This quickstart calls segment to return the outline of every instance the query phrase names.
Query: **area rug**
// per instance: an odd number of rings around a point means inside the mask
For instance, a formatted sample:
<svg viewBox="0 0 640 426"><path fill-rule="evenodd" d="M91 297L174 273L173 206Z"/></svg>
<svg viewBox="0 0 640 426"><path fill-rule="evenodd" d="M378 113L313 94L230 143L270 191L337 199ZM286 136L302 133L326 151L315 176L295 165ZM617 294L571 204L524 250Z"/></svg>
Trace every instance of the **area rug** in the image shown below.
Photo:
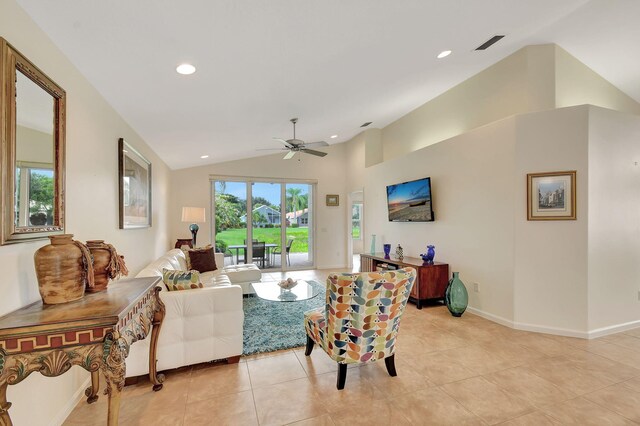
<svg viewBox="0 0 640 426"><path fill-rule="evenodd" d="M243 338L243 354L248 355L304 346L306 342L306 334L303 320L305 312L325 305L325 286L316 281L306 280L309 284L318 288L319 294L311 299L293 302L277 302L264 300L256 296L243 298L243 307L245 316Z"/></svg>

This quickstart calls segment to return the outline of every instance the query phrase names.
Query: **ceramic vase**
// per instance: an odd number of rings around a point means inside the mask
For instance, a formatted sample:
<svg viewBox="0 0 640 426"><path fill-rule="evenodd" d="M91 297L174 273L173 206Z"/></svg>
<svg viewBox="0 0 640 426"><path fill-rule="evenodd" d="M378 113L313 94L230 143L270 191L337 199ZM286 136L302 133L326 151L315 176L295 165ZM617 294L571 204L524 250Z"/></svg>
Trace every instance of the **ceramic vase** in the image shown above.
<svg viewBox="0 0 640 426"><path fill-rule="evenodd" d="M468 292L463 282L459 278L459 272L453 272L453 276L449 282L445 294L445 302L450 313L455 317L461 317L468 305Z"/></svg>
<svg viewBox="0 0 640 426"><path fill-rule="evenodd" d="M40 294L45 304L57 304L69 302L83 298L86 287L93 287L94 277L91 255L87 247L79 241L75 241L72 234L49 236L50 244L42 247L36 251L34 257L36 273L38 281Z"/></svg>
<svg viewBox="0 0 640 426"><path fill-rule="evenodd" d="M398 259L402 259L404 257L403 254L403 249L399 243L396 248L396 256Z"/></svg>
<svg viewBox="0 0 640 426"><path fill-rule="evenodd" d="M86 244L93 257L94 281L94 286L85 288L89 292L97 292L106 290L110 279L115 279L129 274L125 264L123 257L119 256L114 246L103 241L105 240L89 240Z"/></svg>

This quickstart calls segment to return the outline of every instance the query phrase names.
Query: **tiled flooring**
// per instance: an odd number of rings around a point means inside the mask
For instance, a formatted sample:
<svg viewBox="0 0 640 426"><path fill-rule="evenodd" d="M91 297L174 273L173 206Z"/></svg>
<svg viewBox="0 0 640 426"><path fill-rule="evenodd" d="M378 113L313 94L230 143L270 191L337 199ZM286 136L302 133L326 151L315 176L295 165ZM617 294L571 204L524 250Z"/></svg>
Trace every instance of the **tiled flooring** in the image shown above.
<svg viewBox="0 0 640 426"><path fill-rule="evenodd" d="M388 377L383 362L348 369L346 389L338 392L335 387L337 366L317 347L310 358L305 357L302 348L243 358L240 363L233 365L203 365L167 373L165 388L156 394L146 382L125 388L120 415L120 425L367 425L372 424L415 425L472 425L494 424L517 425L613 425L640 424L640 329L589 341L512 330L468 313L461 318L453 318L444 307L427 307L420 311L410 304L402 320L396 355L397 378ZM106 420L106 396L101 396L97 403L89 405L82 400L66 421L66 425L103 425ZM293 277L324 280L328 271L290 272ZM264 278L277 279L282 275L271 273Z"/></svg>

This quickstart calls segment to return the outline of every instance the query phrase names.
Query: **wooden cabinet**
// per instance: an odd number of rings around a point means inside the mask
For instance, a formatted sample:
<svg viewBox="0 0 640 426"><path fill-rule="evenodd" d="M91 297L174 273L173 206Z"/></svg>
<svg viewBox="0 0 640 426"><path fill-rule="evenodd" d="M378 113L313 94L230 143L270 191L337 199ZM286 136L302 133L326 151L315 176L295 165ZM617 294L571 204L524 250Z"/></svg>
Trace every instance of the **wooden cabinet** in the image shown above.
<svg viewBox="0 0 640 426"><path fill-rule="evenodd" d="M411 294L410 301L416 303L418 309L422 309L422 303L431 300L443 300L448 283L449 277L449 265L445 263L437 262L433 264L425 264L420 258L405 257L401 259L393 257L385 258L383 253L376 253L375 255L365 254L361 254L361 272L371 272L375 271L379 268L388 269L398 269L406 267L412 267L416 269L417 273L417 278L412 289Z"/></svg>

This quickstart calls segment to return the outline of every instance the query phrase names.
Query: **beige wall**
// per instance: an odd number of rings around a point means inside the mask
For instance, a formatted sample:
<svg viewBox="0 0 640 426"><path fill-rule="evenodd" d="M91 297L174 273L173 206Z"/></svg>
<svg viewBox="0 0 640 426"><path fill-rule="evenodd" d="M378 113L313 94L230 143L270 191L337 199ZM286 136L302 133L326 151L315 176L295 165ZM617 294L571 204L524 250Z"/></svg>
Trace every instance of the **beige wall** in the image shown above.
<svg viewBox="0 0 640 426"><path fill-rule="evenodd" d="M554 50L552 45L525 47L421 106L382 129L384 160L388 160L463 133L478 127L515 114L554 108L555 103L554 96L554 76L553 72Z"/></svg>
<svg viewBox="0 0 640 426"><path fill-rule="evenodd" d="M587 234L588 212L587 208L588 167L588 107L582 106L529 114L516 117L516 133L517 143L515 163L515 231L514 322L521 328L552 330L565 334L584 333L588 331L587 318L588 313L587 298ZM560 171L577 170L577 221L528 221L526 213L526 173Z"/></svg>
<svg viewBox="0 0 640 426"><path fill-rule="evenodd" d="M278 154L174 171L171 178L172 192L170 218L170 234L173 242L177 238L189 237L188 224L180 222L181 206L206 207L207 223L200 225L198 236L198 245L210 243L211 239L211 189L210 176L218 175L261 178L268 182L270 178L305 179L317 179L316 208L316 265L320 268L343 268L347 263L347 230L346 226L347 202L346 179L348 167L345 152L346 144L340 144L322 149L329 154L323 158L304 154L291 160L282 160L283 154ZM324 198L328 194L338 194L340 198L340 207L326 207Z"/></svg>
<svg viewBox="0 0 640 426"><path fill-rule="evenodd" d="M555 46L556 107L562 107L585 104L589 104L624 112L635 114L640 114L640 104L596 73L559 46Z"/></svg>
<svg viewBox="0 0 640 426"><path fill-rule="evenodd" d="M622 92L557 45L548 44L525 47L428 102L382 129L383 157L385 161L441 141L494 121L517 114L585 104L589 104L640 115L640 104Z"/></svg>
<svg viewBox="0 0 640 426"><path fill-rule="evenodd" d="M33 129L21 126L17 126L16 133L16 138L19 142L17 146L16 157L16 161L34 162L53 165L53 136L49 134Z"/></svg>
<svg viewBox="0 0 640 426"><path fill-rule="evenodd" d="M589 330L606 331L609 327L620 324L637 327L640 323L640 214L640 116L620 113L591 106L589 125L589 177L588 200L589 221L588 228Z"/></svg>
<svg viewBox="0 0 640 426"><path fill-rule="evenodd" d="M471 306L510 320L513 316L513 290L515 189L516 181L514 173L515 127L513 119L507 119L475 130L365 169L365 221L367 229L364 247L368 249L371 243L371 234L375 234L379 251L384 243L389 243L394 247L400 242L406 255L416 257L425 251L428 243L436 246L436 260L449 263L451 271L460 271L462 279L470 290L474 281L480 283L480 293L469 292ZM428 176L432 178L432 192L435 221L426 223L400 223L388 221L386 190L387 185Z"/></svg>
<svg viewBox="0 0 640 426"><path fill-rule="evenodd" d="M13 0L0 0L0 36L5 38L50 77L67 91L66 230L80 240L104 239L114 244L125 257L132 274L167 249L169 244L167 214L169 170L145 143L109 105ZM89 377L88 373L76 366L70 372L57 378L46 378L34 373L22 383L9 387L8 398L13 404L10 411L15 425L39 425L60 424L82 391L81 384ZM153 162L153 228L128 231L118 229L117 141L119 137L124 137ZM34 252L47 242L39 241L0 247L0 268L3 272L3 278L0 282L0 314L5 314L40 299L33 263Z"/></svg>

